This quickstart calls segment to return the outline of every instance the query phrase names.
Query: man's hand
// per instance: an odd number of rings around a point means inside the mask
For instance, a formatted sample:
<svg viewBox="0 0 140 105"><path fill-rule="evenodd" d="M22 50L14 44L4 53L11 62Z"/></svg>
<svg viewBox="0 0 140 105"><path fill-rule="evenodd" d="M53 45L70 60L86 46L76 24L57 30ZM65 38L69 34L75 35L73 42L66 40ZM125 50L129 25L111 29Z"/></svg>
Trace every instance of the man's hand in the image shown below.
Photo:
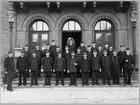
<svg viewBox="0 0 140 105"><path fill-rule="evenodd" d="M64 68L64 73L66 71Z"/></svg>
<svg viewBox="0 0 140 105"><path fill-rule="evenodd" d="M81 70L80 71L81 73Z"/></svg>
<svg viewBox="0 0 140 105"><path fill-rule="evenodd" d="M78 63L75 63L75 67L77 64Z"/></svg>
<svg viewBox="0 0 140 105"><path fill-rule="evenodd" d="M6 70L5 74L9 73L7 72Z"/></svg>
<svg viewBox="0 0 140 105"><path fill-rule="evenodd" d="M69 73L69 69L67 72Z"/></svg>
<svg viewBox="0 0 140 105"><path fill-rule="evenodd" d="M52 71L55 72L55 70Z"/></svg>

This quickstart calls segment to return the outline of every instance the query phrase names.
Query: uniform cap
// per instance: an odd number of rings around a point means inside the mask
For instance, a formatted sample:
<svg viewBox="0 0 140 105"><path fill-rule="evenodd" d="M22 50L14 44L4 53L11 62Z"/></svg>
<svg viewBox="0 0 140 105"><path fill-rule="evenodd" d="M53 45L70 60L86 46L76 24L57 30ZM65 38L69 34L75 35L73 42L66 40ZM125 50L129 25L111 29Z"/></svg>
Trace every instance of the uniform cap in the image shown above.
<svg viewBox="0 0 140 105"><path fill-rule="evenodd" d="M79 43L82 44L84 42L82 41Z"/></svg>
<svg viewBox="0 0 140 105"><path fill-rule="evenodd" d="M130 50L130 48L126 48L126 50Z"/></svg>
<svg viewBox="0 0 140 105"><path fill-rule="evenodd" d="M120 45L120 47L124 47L124 45Z"/></svg>
<svg viewBox="0 0 140 105"><path fill-rule="evenodd" d="M92 42L92 44L97 44L94 42Z"/></svg>
<svg viewBox="0 0 140 105"><path fill-rule="evenodd" d="M55 40L50 41L53 42L55 42Z"/></svg>
<svg viewBox="0 0 140 105"><path fill-rule="evenodd" d="M13 53L11 49L9 52L8 50L8 54L9 54Z"/></svg>
<svg viewBox="0 0 140 105"><path fill-rule="evenodd" d="M86 46L89 47L91 47L91 45Z"/></svg>

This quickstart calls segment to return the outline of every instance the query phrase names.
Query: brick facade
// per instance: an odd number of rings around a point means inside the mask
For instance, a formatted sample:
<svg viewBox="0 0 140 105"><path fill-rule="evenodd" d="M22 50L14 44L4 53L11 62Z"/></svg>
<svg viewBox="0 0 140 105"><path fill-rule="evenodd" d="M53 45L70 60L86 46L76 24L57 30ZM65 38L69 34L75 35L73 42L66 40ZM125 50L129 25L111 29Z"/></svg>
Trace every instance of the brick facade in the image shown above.
<svg viewBox="0 0 140 105"><path fill-rule="evenodd" d="M118 12L118 13L115 12L109 8L103 8L99 10L98 9L93 13L83 13L79 10L77 9L70 11L72 10L63 10L63 12L59 13L50 13L47 11L48 10L43 8L39 9L34 9L30 8L30 12L28 13L17 13L15 16L15 20L13 32L13 49L16 47L23 47L24 45L29 43L29 26L32 22L33 20L38 19L43 19L48 25L50 29L49 36L50 34L50 42L52 39L56 40L56 43L61 46L62 36L62 30L61 30L64 23L69 19L73 19L77 20L80 24L82 28L82 40L84 41L85 45L91 44L94 39L94 27L96 23L99 19L106 18L110 19L114 24L115 26L115 46L118 51L120 45L124 45L126 47L130 47L130 48L133 52L132 41L132 28L130 19L129 10L125 13ZM1 24L2 22L1 33L1 56L0 54L1 63L0 67L3 71L3 61L9 50L9 26L7 13L9 9L9 3L6 1L2 2L1 0L2 3L1 8ZM136 38L137 40L136 45L136 49L137 57L139 52L138 49L139 45L138 40L138 32L136 32ZM138 30L136 27L136 31Z"/></svg>

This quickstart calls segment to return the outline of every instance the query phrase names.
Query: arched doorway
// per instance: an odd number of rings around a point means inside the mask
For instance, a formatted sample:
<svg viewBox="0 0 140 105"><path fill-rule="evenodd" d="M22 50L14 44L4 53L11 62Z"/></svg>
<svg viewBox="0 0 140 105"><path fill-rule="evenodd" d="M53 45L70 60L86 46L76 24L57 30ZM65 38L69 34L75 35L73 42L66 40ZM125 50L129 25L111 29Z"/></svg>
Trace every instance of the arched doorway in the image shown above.
<svg viewBox="0 0 140 105"><path fill-rule="evenodd" d="M79 46L82 38L81 35L82 37L82 29L80 25L77 21L73 20L67 20L64 24L62 28L62 49L64 52L65 48L66 44L67 46L67 41L69 37L72 37L75 41L76 48Z"/></svg>
<svg viewBox="0 0 140 105"><path fill-rule="evenodd" d="M45 21L41 20L36 20L32 22L29 29L29 47L31 51L36 45L37 44L39 44L40 48L40 50L43 50L45 47L47 43L48 45L49 41L49 29L48 25Z"/></svg>
<svg viewBox="0 0 140 105"><path fill-rule="evenodd" d="M114 25L112 21L108 19L103 19L99 20L96 24L94 28L95 32L94 38L97 45L101 45L103 48L106 42L107 43L112 46L115 47L115 29Z"/></svg>

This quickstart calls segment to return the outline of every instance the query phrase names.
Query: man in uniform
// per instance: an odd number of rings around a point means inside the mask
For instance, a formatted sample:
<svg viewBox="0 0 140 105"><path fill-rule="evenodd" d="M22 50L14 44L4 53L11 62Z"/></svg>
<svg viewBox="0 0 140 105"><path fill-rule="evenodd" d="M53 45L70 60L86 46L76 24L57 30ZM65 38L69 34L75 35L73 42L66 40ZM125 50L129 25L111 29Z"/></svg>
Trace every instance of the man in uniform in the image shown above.
<svg viewBox="0 0 140 105"><path fill-rule="evenodd" d="M77 48L76 58L77 64L77 77L81 77L80 67L81 63L82 54L80 48Z"/></svg>
<svg viewBox="0 0 140 105"><path fill-rule="evenodd" d="M99 72L101 65L101 60L99 55L97 55L97 51L95 50L93 51L92 64L92 85L96 85L94 84L99 85Z"/></svg>
<svg viewBox="0 0 140 105"><path fill-rule="evenodd" d="M73 85L77 86L76 79L77 67L76 69L77 62L75 57L75 53L73 52L71 52L71 57L68 62L68 73L70 73L70 82L69 86Z"/></svg>
<svg viewBox="0 0 140 105"><path fill-rule="evenodd" d="M70 39L69 43L67 45L69 49L69 51L70 53L74 51L74 53L76 49L75 44L74 44L72 39Z"/></svg>
<svg viewBox="0 0 140 105"><path fill-rule="evenodd" d="M46 51L46 57L43 57L42 59L42 63L44 72L44 76L45 80L44 86L49 85L50 87L51 83L50 80L51 76L51 72L53 65L53 61L51 56L50 58L50 52Z"/></svg>
<svg viewBox="0 0 140 105"><path fill-rule="evenodd" d="M112 70L113 84L116 85L120 85L120 79L119 81L120 77L120 70L119 66L120 62L119 61L119 56L118 58L116 50L113 51L112 62Z"/></svg>
<svg viewBox="0 0 140 105"><path fill-rule="evenodd" d="M107 55L107 51L105 50L103 51L102 62L102 69L103 81L103 85L106 85L106 81L107 79L107 84L110 85L111 85L110 81L111 73L111 62L108 56Z"/></svg>
<svg viewBox="0 0 140 105"><path fill-rule="evenodd" d="M27 66L26 77L29 78L30 77L29 68L29 60L31 55L30 54L28 45L25 45L24 49L25 51L24 50L24 55L26 58Z"/></svg>
<svg viewBox="0 0 140 105"><path fill-rule="evenodd" d="M23 85L26 86L27 85L26 78L26 73L28 66L27 67L28 63L27 65L28 62L25 61L27 61L25 55L24 57L24 52L22 49L21 54L21 55L22 56L18 57L17 62L17 69L19 73L19 81L18 86L22 85L22 77L23 79Z"/></svg>
<svg viewBox="0 0 140 105"><path fill-rule="evenodd" d="M126 53L125 49L124 51L124 46L122 45L120 45L120 50L117 55L118 55L119 59L120 65L119 64L120 68L121 76L125 77L124 76L124 64L125 60L124 60Z"/></svg>
<svg viewBox="0 0 140 105"><path fill-rule="evenodd" d="M57 46L54 39L53 41L52 39L50 49L53 61L53 63L55 59L55 55Z"/></svg>
<svg viewBox="0 0 140 105"><path fill-rule="evenodd" d="M37 52L33 51L32 56L30 59L29 63L29 67L31 71L31 82L30 86L37 85L38 85L37 77L38 75L38 59L36 55L36 53Z"/></svg>
<svg viewBox="0 0 140 105"><path fill-rule="evenodd" d="M67 71L67 67L68 61L70 57L70 54L69 49L66 45L65 47L65 49L64 56L66 65L65 76L66 78L68 76Z"/></svg>
<svg viewBox="0 0 140 105"><path fill-rule="evenodd" d="M82 86L87 85L89 85L88 81L89 77L90 68L89 64L89 60L87 56L87 53L85 51L83 54L83 57L81 61L81 65L82 79Z"/></svg>
<svg viewBox="0 0 140 105"><path fill-rule="evenodd" d="M124 58L124 86L128 85L132 85L131 82L131 78L132 72L134 65L134 60L131 54L130 53L130 49L128 48L126 48L126 54Z"/></svg>
<svg viewBox="0 0 140 105"><path fill-rule="evenodd" d="M52 71L56 72L56 85L55 83L56 87L59 83L59 79L61 78L61 83L63 87L64 85L64 79L63 74L65 71L65 67L66 69L65 64L65 59L63 57L61 52L59 52L58 55L59 56L55 58L54 66L54 70Z"/></svg>
<svg viewBox="0 0 140 105"><path fill-rule="evenodd" d="M13 77L15 70L15 63L13 57L12 58L13 54L12 51L9 51L8 53L8 57L5 58L4 65L5 71L7 75L7 90L9 91L13 91L12 87L12 83Z"/></svg>
<svg viewBox="0 0 140 105"><path fill-rule="evenodd" d="M83 42L81 42L80 45L80 47L79 47L81 51L82 54L82 56L85 51L86 53L86 47L85 47Z"/></svg>
<svg viewBox="0 0 140 105"><path fill-rule="evenodd" d="M89 77L93 76L92 75L92 65L91 67L92 55L93 55L91 49L91 45L88 45L87 48L87 56L89 60L89 68L90 70Z"/></svg>
<svg viewBox="0 0 140 105"><path fill-rule="evenodd" d="M35 53L36 51L36 56L38 59L38 78L41 78L41 61L42 53L40 49L38 43L36 46Z"/></svg>
<svg viewBox="0 0 140 105"><path fill-rule="evenodd" d="M94 42L92 42L91 48L92 54L94 50L97 50L96 43Z"/></svg>

